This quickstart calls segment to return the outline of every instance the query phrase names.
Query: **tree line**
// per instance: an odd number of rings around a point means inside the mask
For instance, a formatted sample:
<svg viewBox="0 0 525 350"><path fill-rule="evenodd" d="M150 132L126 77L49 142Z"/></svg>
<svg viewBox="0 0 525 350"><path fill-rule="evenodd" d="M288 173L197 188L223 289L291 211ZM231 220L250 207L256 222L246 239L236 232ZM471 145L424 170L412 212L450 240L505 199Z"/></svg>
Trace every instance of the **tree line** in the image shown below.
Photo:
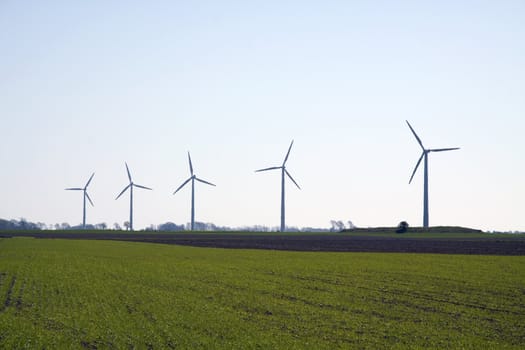
<svg viewBox="0 0 525 350"><path fill-rule="evenodd" d="M52 224L48 224L41 222L31 222L24 218L17 220L14 219L10 220L0 219L0 230L79 230L83 229L82 225L70 225L68 222ZM274 232L279 231L279 227L275 226L255 225L238 227L220 226L213 223L199 222L195 222L195 231L239 231L262 232ZM357 228L351 221L347 221L347 224L340 220L330 220L331 227L327 228L309 227L301 227L289 226L286 230L292 232L338 232L343 230ZM161 231L166 232L185 231L190 230L190 223L182 224L178 224L171 222L168 222L157 225L150 224L143 231ZM125 221L122 225L118 223L109 226L107 223L87 224L85 229L92 230L129 230L129 222Z"/></svg>

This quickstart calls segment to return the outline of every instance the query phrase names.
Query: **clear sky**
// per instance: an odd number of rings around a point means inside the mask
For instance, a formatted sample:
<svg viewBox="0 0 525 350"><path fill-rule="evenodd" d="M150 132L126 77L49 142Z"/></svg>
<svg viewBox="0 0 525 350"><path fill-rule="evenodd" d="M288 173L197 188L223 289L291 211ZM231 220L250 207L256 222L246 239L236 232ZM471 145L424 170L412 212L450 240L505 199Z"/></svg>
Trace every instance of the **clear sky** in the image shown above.
<svg viewBox="0 0 525 350"><path fill-rule="evenodd" d="M303 190L287 182L287 226L330 227L330 220L351 220L358 226L393 226L404 219L412 226L422 225L423 169L419 170L410 186L407 182L422 151L404 121L409 120L427 148L462 147L459 151L430 154L430 225L462 225L487 230L525 230L525 1L323 1L4 1L0 1L0 218L24 218L35 222L80 224L82 217L82 194L63 190L67 187L83 187L92 172L97 172L88 191L96 206L87 210L87 223L123 223L128 217L129 198L114 199L128 183L124 164L127 160L136 183L152 187L154 191L135 190L135 229L170 221L181 224L190 220L190 188L171 194L189 175L187 151L191 152L196 175L218 186L196 185L196 220L230 226L259 225L278 226L280 211L280 172L253 173L256 169L281 165L291 139L296 140L286 167Z"/></svg>

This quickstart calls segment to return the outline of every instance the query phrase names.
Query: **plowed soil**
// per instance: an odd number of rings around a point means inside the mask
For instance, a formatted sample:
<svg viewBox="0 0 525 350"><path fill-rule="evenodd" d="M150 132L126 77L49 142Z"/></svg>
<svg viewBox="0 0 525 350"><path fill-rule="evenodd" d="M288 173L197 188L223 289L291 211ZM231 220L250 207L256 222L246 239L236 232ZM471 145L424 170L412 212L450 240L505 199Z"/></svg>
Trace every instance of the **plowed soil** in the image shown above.
<svg viewBox="0 0 525 350"><path fill-rule="evenodd" d="M498 238L494 237L480 238L407 238L401 237L355 236L342 234L302 235L282 235L232 234L212 233L208 234L174 233L146 233L140 232L134 233L60 232L54 233L50 231L43 233L37 232L33 233L0 233L0 237L25 236L50 239L56 238L65 239L106 240L131 241L154 243L183 245L200 247L279 250L300 251L355 252L383 252L416 253L463 254L494 255L525 255L525 238Z"/></svg>

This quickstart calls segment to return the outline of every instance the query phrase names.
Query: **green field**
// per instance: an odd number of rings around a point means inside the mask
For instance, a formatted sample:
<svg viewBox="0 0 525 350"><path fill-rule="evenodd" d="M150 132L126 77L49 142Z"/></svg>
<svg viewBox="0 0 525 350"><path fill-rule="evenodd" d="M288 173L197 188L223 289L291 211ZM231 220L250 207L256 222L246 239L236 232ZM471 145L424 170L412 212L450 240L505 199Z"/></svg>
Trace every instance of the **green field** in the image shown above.
<svg viewBox="0 0 525 350"><path fill-rule="evenodd" d="M388 348L457 348L486 349L522 348L525 343L525 257L358 253L309 253L277 251L212 249L125 242L13 238L0 240L0 348L54 349L59 348L101 349L105 348L170 349L198 348L215 349L288 349L299 348L322 349L345 348L373 349Z"/></svg>
<svg viewBox="0 0 525 350"><path fill-rule="evenodd" d="M337 232L298 232L292 231L283 233L279 232L243 231L220 231L216 232L208 231L177 231L173 232L165 231L132 231L110 230L0 230L0 236L38 236L45 237L50 235L54 236L62 234L69 235L80 234L91 234L103 236L117 234L123 234L132 236L137 234L173 235L177 236L194 235L208 235L221 234L245 236L306 236L310 235L321 236L329 236L333 235L342 236L361 236L386 237L399 239L408 238L429 238L452 239L470 239L521 240L525 240L525 234L489 233L474 229L459 227L445 227L431 227L426 229L419 227L411 227L407 232L400 234L396 233L396 227L359 228Z"/></svg>

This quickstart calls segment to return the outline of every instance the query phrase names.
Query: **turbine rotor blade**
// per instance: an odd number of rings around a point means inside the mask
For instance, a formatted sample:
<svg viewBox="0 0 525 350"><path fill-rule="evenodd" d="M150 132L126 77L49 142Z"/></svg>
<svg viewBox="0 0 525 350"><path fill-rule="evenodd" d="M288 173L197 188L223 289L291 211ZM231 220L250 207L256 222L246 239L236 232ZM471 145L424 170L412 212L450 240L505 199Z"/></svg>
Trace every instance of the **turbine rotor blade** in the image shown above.
<svg viewBox="0 0 525 350"><path fill-rule="evenodd" d="M132 182L132 178L127 164L125 161L126 171L127 169L128 180L129 178L130 183Z"/></svg>
<svg viewBox="0 0 525 350"><path fill-rule="evenodd" d="M85 191L84 193L86 197L92 206L94 207L94 205L88 193Z"/></svg>
<svg viewBox="0 0 525 350"><path fill-rule="evenodd" d="M189 178L185 181L173 192L173 196L175 194L181 189L191 180L192 180L192 177Z"/></svg>
<svg viewBox="0 0 525 350"><path fill-rule="evenodd" d="M425 150L425 149L420 139L408 121L406 119L406 122L420 145L423 150Z"/></svg>
<svg viewBox="0 0 525 350"><path fill-rule="evenodd" d="M292 140L287 153L282 166L284 166L287 161L288 158L292 147L294 142L294 140Z"/></svg>
<svg viewBox="0 0 525 350"><path fill-rule="evenodd" d="M144 189L148 190L152 190L153 189L145 186L144 186L136 184L133 184L133 186Z"/></svg>
<svg viewBox="0 0 525 350"><path fill-rule="evenodd" d="M301 189L299 185L297 183L285 168L284 170L286 174L292 181L297 187L299 189Z"/></svg>
<svg viewBox="0 0 525 350"><path fill-rule="evenodd" d="M193 168L191 158L189 151L188 152L188 157L190 170L190 174L193 176L194 172L193 174Z"/></svg>
<svg viewBox="0 0 525 350"><path fill-rule="evenodd" d="M82 188L67 188L64 190L85 190Z"/></svg>
<svg viewBox="0 0 525 350"><path fill-rule="evenodd" d="M86 184L84 188L84 189L88 189L87 188L92 180L95 174L96 173L93 173Z"/></svg>
<svg viewBox="0 0 525 350"><path fill-rule="evenodd" d="M416 165L409 181L409 185L410 184L422 160L425 155L425 152L423 152Z"/></svg>
<svg viewBox="0 0 525 350"><path fill-rule="evenodd" d="M196 177L195 176L195 180L199 181L199 182L213 186L217 186L215 184L208 182L204 180L200 179Z"/></svg>
<svg viewBox="0 0 525 350"><path fill-rule="evenodd" d="M430 152L440 152L447 151L458 150L461 148L457 148L457 147L455 148L447 148L437 149L433 149L427 150Z"/></svg>
<svg viewBox="0 0 525 350"><path fill-rule="evenodd" d="M255 172L259 172L271 170L282 169L282 166L277 166L275 167L265 168L263 169L255 170Z"/></svg>
<svg viewBox="0 0 525 350"><path fill-rule="evenodd" d="M125 187L122 191L115 199L116 200L122 196L122 195L126 190L132 186L131 182L130 184Z"/></svg>

